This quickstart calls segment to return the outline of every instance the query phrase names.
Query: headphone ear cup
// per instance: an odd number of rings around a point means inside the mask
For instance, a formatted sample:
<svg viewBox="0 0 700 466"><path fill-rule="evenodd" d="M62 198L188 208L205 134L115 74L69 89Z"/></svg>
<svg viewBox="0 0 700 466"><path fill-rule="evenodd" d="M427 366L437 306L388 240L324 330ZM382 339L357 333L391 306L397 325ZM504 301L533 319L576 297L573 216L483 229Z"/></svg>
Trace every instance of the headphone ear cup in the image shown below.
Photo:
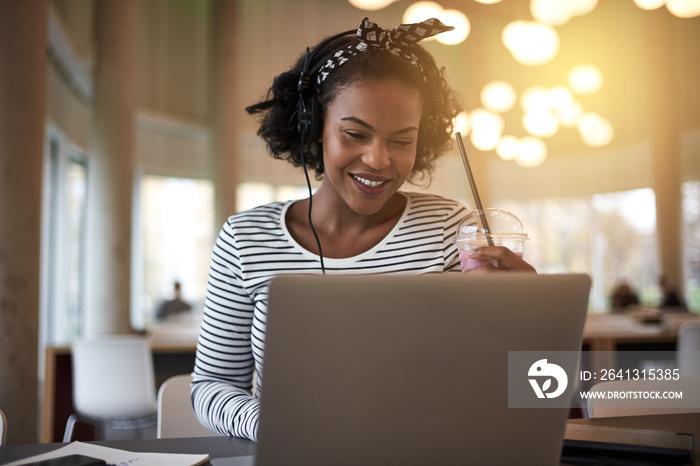
<svg viewBox="0 0 700 466"><path fill-rule="evenodd" d="M317 142L321 136L322 132L322 122L320 116L320 105L316 96L315 95L310 98L310 111L309 115L310 119L310 126L309 141L313 142Z"/></svg>
<svg viewBox="0 0 700 466"><path fill-rule="evenodd" d="M300 95L299 101L297 104L296 112L297 114L297 129L300 135L306 139L311 132L312 124L312 113L310 110L311 102L304 102L304 96Z"/></svg>

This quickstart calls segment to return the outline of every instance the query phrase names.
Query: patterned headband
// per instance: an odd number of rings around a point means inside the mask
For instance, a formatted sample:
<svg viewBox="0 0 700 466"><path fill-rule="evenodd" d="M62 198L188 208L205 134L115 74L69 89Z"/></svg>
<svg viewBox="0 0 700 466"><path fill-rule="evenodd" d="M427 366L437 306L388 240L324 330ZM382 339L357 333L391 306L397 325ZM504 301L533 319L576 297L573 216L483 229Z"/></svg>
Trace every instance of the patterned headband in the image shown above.
<svg viewBox="0 0 700 466"><path fill-rule="evenodd" d="M327 78L329 74L349 60L349 58L367 50L371 47L384 50L396 56L406 59L420 70L425 81L427 81L424 70L417 56L410 51L410 47L423 39L434 36L440 33L454 29L453 27L444 25L436 17L419 23L409 24L402 24L389 31L383 29L365 17L357 31L357 37L352 43L339 49L319 68L316 82L318 86Z"/></svg>

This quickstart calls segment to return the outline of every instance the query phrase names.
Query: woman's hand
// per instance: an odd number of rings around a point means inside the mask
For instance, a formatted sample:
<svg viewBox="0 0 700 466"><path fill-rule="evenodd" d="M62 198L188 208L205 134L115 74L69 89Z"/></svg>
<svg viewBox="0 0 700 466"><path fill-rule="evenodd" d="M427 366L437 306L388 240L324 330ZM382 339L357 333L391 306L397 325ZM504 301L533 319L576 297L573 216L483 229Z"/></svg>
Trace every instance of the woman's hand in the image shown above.
<svg viewBox="0 0 700 466"><path fill-rule="evenodd" d="M503 271L516 271L537 273L534 267L527 263L518 255L514 253L509 249L503 246L483 246L468 252L468 256L472 259L483 261L495 261L499 264L497 267L491 264L481 267L469 270L468 272L480 271L480 272Z"/></svg>

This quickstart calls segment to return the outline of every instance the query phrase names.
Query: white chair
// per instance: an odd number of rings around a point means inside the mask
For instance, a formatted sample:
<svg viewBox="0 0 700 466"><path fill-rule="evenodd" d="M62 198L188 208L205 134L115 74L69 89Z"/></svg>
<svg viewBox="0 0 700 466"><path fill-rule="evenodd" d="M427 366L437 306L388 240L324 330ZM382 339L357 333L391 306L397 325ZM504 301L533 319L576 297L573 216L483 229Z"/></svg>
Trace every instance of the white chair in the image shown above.
<svg viewBox="0 0 700 466"><path fill-rule="evenodd" d="M700 377L700 321L690 321L682 324L679 328L677 354L677 366L682 376L695 377Z"/></svg>
<svg viewBox="0 0 700 466"><path fill-rule="evenodd" d="M3 411L1 409L0 412L0 446L4 446L6 444L7 428L7 420L5 415Z"/></svg>
<svg viewBox="0 0 700 466"><path fill-rule="evenodd" d="M689 413L700 412L700 377L682 377L677 380L623 380L603 382L596 384L591 388L589 392L682 392L683 400L647 399L634 398L618 399L588 398L588 415L595 418L662 414Z"/></svg>
<svg viewBox="0 0 700 466"><path fill-rule="evenodd" d="M73 404L75 413L71 415L67 422L63 442L71 442L74 426L77 421L90 423L104 428L121 429L141 429L155 424L157 409L152 355L148 344L144 337L132 335L112 335L80 340L72 345Z"/></svg>
<svg viewBox="0 0 700 466"><path fill-rule="evenodd" d="M189 375L179 375L171 377L162 384L158 393L158 411L157 438L206 437L219 435L201 424L195 415L190 396L190 385L193 378Z"/></svg>

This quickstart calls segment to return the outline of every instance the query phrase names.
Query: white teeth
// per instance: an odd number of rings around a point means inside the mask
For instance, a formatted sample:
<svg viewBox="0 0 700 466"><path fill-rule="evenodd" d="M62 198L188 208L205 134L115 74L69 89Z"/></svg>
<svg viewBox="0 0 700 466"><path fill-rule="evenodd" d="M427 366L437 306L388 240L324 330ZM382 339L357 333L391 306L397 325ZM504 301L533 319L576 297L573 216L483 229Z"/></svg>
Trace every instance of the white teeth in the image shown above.
<svg viewBox="0 0 700 466"><path fill-rule="evenodd" d="M352 176L361 183L369 187L375 188L383 184L383 181L373 181L366 179L363 178L356 175Z"/></svg>

